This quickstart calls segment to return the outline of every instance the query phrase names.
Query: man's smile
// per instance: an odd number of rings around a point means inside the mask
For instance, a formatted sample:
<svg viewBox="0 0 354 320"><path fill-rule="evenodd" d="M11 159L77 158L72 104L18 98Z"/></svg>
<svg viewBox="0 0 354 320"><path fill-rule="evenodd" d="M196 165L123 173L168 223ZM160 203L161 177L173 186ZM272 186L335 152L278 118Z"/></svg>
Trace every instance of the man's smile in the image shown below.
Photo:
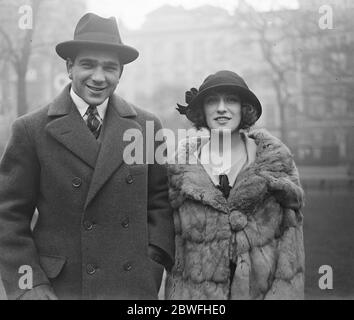
<svg viewBox="0 0 354 320"><path fill-rule="evenodd" d="M93 86L86 84L86 85L88 88L89 89L95 92L99 93L106 89L106 87L101 87Z"/></svg>

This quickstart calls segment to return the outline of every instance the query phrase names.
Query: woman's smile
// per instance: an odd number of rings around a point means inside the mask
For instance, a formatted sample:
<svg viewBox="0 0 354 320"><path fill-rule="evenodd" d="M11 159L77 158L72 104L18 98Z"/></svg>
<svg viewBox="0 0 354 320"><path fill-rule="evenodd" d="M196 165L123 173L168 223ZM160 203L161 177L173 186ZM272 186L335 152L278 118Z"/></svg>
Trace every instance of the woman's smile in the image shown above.
<svg viewBox="0 0 354 320"><path fill-rule="evenodd" d="M232 121L232 117L224 116L219 116L215 118L214 121L216 121L219 125L223 125L228 123L231 119Z"/></svg>

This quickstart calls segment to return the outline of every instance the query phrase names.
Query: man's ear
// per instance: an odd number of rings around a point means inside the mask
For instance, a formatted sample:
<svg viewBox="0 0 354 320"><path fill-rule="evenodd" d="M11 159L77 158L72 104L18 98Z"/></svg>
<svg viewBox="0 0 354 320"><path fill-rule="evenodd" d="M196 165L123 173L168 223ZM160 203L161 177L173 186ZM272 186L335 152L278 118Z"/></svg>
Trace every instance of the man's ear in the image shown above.
<svg viewBox="0 0 354 320"><path fill-rule="evenodd" d="M69 79L73 80L72 79L72 70L74 63L72 59L71 58L67 58L66 62L66 66L68 74Z"/></svg>

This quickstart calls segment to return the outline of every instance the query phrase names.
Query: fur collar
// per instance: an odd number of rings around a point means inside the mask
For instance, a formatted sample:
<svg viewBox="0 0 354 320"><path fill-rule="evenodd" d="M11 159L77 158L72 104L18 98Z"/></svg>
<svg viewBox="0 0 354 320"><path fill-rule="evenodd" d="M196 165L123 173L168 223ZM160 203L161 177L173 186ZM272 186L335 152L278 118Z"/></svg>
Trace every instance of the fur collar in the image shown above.
<svg viewBox="0 0 354 320"><path fill-rule="evenodd" d="M278 139L263 129L258 129L246 134L246 139L253 139L256 145L256 153L254 162L241 171L233 187L227 200L223 196L221 192L215 186L201 164L197 163L194 154L198 146L198 139L194 137L186 140L180 144L176 156L177 164L173 164L169 165L170 198L172 206L179 207L185 199L191 199L212 207L227 214L233 210L239 210L247 214L251 214L257 207L261 206L269 196L274 196L281 205L287 208L291 208L297 210L301 208L303 204L303 192L299 180L298 172L296 168L291 154L288 148ZM196 164L178 164L186 155L187 159L194 160Z"/></svg>

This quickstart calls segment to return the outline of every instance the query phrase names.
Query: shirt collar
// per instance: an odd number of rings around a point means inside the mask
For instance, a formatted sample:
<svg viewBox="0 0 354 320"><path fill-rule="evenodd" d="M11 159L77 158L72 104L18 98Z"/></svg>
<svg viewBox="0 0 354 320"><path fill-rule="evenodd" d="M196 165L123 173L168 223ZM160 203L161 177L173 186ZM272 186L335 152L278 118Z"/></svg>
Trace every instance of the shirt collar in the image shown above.
<svg viewBox="0 0 354 320"><path fill-rule="evenodd" d="M229 178L230 185L233 185L239 173L243 168L248 166L255 161L256 155L256 145L253 139L251 139L242 131L240 131L241 137L244 143L245 147L246 159L246 163L227 163L223 164L220 168L215 168L206 160L209 159L209 150L210 140L206 143L198 150L194 153L195 157L199 159L201 163L205 170L208 174L215 185L219 185L219 174L227 174Z"/></svg>
<svg viewBox="0 0 354 320"><path fill-rule="evenodd" d="M89 105L79 96L75 93L72 87L71 87L70 91L70 95L73 101L81 115L83 117L85 114ZM100 117L103 121L107 108L108 102L108 97L103 103L97 106L97 110Z"/></svg>

